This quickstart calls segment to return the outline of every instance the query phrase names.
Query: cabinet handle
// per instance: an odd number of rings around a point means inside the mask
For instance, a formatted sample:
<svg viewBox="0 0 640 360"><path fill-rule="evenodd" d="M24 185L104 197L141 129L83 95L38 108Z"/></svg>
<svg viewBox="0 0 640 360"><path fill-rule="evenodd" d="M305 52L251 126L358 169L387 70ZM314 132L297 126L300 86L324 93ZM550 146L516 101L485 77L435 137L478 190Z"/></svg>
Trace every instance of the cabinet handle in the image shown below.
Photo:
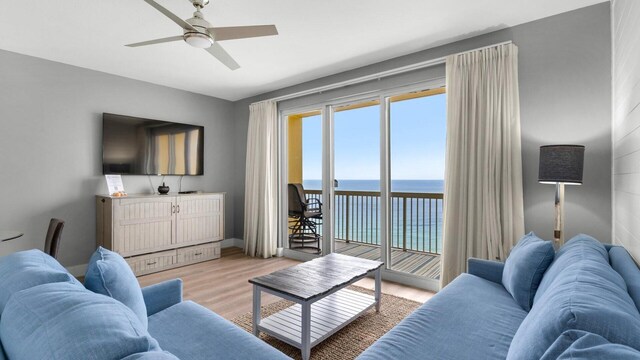
<svg viewBox="0 0 640 360"><path fill-rule="evenodd" d="M176 206L174 205L172 205L172 209L171 212L172 214L176 212Z"/></svg>
<svg viewBox="0 0 640 360"><path fill-rule="evenodd" d="M195 253L194 256L198 256L203 254L203 252L197 252L199 253Z"/></svg>
<svg viewBox="0 0 640 360"><path fill-rule="evenodd" d="M155 262L147 263L147 266L155 265L157 262L158 261L153 261Z"/></svg>
<svg viewBox="0 0 640 360"><path fill-rule="evenodd" d="M181 212L180 211L180 207L181 206L177 205L177 213Z"/></svg>

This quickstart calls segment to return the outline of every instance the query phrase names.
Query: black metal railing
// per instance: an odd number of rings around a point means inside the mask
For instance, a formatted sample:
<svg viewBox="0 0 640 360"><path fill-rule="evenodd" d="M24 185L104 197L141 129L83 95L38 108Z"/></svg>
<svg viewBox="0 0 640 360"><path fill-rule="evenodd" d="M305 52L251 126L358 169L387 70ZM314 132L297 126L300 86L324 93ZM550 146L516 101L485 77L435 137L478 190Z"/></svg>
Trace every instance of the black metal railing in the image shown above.
<svg viewBox="0 0 640 360"><path fill-rule="evenodd" d="M437 254L441 254L442 238L442 223L443 193L424 193L392 192L390 201L391 209L391 248ZM335 225L335 237L348 243L353 242L380 246L380 192L368 191L335 191L334 207ZM306 190L307 197L322 200L322 194L320 190Z"/></svg>

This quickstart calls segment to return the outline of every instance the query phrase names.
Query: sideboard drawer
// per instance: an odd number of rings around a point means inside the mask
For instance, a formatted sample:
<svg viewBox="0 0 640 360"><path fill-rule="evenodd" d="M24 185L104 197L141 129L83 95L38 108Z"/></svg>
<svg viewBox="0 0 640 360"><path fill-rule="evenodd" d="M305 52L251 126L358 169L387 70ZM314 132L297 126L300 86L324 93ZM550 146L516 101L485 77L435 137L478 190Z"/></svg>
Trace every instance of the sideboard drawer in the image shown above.
<svg viewBox="0 0 640 360"><path fill-rule="evenodd" d="M177 249L177 262L181 265L199 262L209 260L216 259L220 257L220 242L214 242L205 244L182 248Z"/></svg>
<svg viewBox="0 0 640 360"><path fill-rule="evenodd" d="M132 269L136 276L143 275L174 267L176 263L176 250L169 250L145 255L130 257L125 259Z"/></svg>

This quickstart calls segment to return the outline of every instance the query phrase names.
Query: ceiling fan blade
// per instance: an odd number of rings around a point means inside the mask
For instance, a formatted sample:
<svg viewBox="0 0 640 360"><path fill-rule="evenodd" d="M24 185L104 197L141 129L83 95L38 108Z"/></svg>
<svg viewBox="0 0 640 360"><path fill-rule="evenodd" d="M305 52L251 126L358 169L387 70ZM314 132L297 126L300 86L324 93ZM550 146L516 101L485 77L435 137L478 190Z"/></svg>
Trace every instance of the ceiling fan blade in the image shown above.
<svg viewBox="0 0 640 360"><path fill-rule="evenodd" d="M212 46L206 49L204 49L216 58L231 70L237 70L240 66L218 43L214 42Z"/></svg>
<svg viewBox="0 0 640 360"><path fill-rule="evenodd" d="M237 39L257 37L265 36L278 35L277 29L275 25L256 25L254 26L219 27L208 28L208 30L213 34L215 41L219 41Z"/></svg>
<svg viewBox="0 0 640 360"><path fill-rule="evenodd" d="M124 46L131 47L137 47L156 44L163 43L171 42L181 40L183 40L183 36L174 36L170 37L152 40L137 43L129 44L128 44Z"/></svg>
<svg viewBox="0 0 640 360"><path fill-rule="evenodd" d="M156 2L152 0L143 0L147 3L156 9L169 18L177 24L182 28L184 29L196 31L195 28L185 21L162 6Z"/></svg>

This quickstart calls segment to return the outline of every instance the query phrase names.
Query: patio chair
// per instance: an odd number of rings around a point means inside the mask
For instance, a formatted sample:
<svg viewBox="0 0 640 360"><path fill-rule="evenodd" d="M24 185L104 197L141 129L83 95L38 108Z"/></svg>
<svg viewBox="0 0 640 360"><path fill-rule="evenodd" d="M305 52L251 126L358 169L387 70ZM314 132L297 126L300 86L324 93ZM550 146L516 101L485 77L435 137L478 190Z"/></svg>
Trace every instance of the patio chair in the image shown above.
<svg viewBox="0 0 640 360"><path fill-rule="evenodd" d="M307 199L303 186L300 184L288 184L288 214L290 219L289 224L289 249L311 249L320 252L320 241L321 237L318 233L318 226L320 226L322 221L322 202L318 199L313 198Z"/></svg>

